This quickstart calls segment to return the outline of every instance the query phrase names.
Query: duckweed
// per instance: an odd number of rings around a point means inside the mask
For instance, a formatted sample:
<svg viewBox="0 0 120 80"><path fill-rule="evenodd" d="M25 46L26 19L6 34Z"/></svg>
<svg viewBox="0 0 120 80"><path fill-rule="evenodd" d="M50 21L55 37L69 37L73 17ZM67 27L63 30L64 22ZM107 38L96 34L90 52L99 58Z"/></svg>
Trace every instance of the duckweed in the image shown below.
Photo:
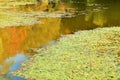
<svg viewBox="0 0 120 80"><path fill-rule="evenodd" d="M22 13L10 12L11 11L7 11L3 12L0 12L0 28L3 28L7 26L20 26L27 25L31 25L36 24L41 22L37 21L37 18L33 18L24 14L25 13L20 14Z"/></svg>
<svg viewBox="0 0 120 80"><path fill-rule="evenodd" d="M23 63L22 68L15 72L12 72L13 75L18 76L23 76L28 79L45 80L118 80L116 79L120 78L120 66L117 66L118 62L116 60L118 56L119 47L120 43L120 28L118 27L113 27L111 28L100 28L92 30L89 30L79 31L74 34L72 34L64 36L61 37L56 44L49 46L45 49L43 48L39 50L39 54L34 55L30 60L25 63Z"/></svg>
<svg viewBox="0 0 120 80"><path fill-rule="evenodd" d="M42 24L45 22L42 22L38 19L41 18L56 18L67 17L64 15L69 14L71 14L68 16L73 17L73 14L62 12L51 12L53 13L47 12L37 12L33 11L29 12L18 12L4 11L0 10L0 28L8 27L13 26L18 26L31 25L38 24Z"/></svg>

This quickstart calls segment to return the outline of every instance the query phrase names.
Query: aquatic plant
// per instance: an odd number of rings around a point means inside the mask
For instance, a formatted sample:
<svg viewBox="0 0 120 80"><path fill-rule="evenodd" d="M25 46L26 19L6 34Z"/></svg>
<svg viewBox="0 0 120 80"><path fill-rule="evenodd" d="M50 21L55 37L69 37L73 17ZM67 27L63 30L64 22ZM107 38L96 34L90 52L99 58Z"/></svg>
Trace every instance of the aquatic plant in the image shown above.
<svg viewBox="0 0 120 80"><path fill-rule="evenodd" d="M118 64L117 60L119 51L120 39L120 28L118 27L113 27L111 28L100 28L93 30L86 30L77 32L74 34L69 35L61 37L56 44L48 46L49 47L39 49L39 54L34 55L31 59L22 64L22 66L18 71L14 72L11 73L16 76L20 76L28 79L45 80L109 80L118 80L116 79L120 78L120 66L118 66Z"/></svg>
<svg viewBox="0 0 120 80"><path fill-rule="evenodd" d="M6 12L1 11L0 14L0 27L3 28L1 27L12 26L20 26L27 25L31 25L36 24L41 22L36 20L38 19L37 18L33 18L28 15L25 13L21 13L17 12L19 13L8 11L4 11Z"/></svg>

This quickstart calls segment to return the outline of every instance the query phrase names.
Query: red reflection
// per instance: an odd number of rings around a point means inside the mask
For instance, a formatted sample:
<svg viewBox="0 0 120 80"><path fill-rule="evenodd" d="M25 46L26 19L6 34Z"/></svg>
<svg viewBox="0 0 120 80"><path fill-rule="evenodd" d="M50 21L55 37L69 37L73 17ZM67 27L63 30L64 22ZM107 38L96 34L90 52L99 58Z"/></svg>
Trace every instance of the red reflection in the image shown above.
<svg viewBox="0 0 120 80"><path fill-rule="evenodd" d="M26 30L26 28L20 27L10 27L8 28L0 29L0 40L1 38L0 43L0 47L1 45L0 52L0 63L3 63L5 59L11 56L13 56L17 54L17 51L18 53L21 49L21 44L25 39L27 35Z"/></svg>
<svg viewBox="0 0 120 80"><path fill-rule="evenodd" d="M20 28L12 27L14 28L10 28L11 33L10 36L10 47L9 45L10 49L9 47L9 53L15 54L17 49L17 51L20 51L21 49L20 44L25 40L26 36L26 32L25 28Z"/></svg>

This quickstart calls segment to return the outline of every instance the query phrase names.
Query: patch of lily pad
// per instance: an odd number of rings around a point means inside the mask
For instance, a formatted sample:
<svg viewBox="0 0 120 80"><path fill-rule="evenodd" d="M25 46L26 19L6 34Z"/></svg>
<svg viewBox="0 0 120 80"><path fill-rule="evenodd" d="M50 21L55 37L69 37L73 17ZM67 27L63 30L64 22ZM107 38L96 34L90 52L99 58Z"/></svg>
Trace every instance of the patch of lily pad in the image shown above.
<svg viewBox="0 0 120 80"><path fill-rule="evenodd" d="M30 80L34 79L37 80L116 80L120 78L120 66L118 65L119 63L119 53L120 47L119 49L120 41L120 27L113 27L109 28L100 28L92 30L89 30L79 31L74 34L66 35L61 37L54 45L50 45L44 48L42 48L38 49L39 54L36 54L27 61L24 63L22 63L22 67L18 70L11 73L15 76L19 76Z"/></svg>

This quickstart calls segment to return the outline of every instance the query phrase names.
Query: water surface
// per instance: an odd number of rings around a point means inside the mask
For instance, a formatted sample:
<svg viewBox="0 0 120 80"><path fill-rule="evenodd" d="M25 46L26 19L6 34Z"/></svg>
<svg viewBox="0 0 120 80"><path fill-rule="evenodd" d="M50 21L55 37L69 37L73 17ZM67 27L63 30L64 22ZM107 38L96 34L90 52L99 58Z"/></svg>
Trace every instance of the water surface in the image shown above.
<svg viewBox="0 0 120 80"><path fill-rule="evenodd" d="M18 77L15 77L9 74L9 73L18 69L19 69L20 65L20 63L25 61L29 59L29 57L34 56L32 55L37 54L37 52L36 48L40 48L46 46L44 45L49 45L54 44L54 40L58 39L61 35L67 34L71 34L79 30L86 30L93 29L99 27L105 27L120 26L120 18L119 16L120 12L119 7L120 7L119 3L120 1L116 0L100 0L102 1L96 0L88 2L84 0L79 1L77 0L73 0L75 1L70 1L66 2L64 1L59 3L53 4L52 4L45 2L40 3L40 2L35 3L31 4L23 5L10 5L12 4L7 5L9 2L4 3L4 2L0 2L0 11L3 12L7 12L20 13L24 13L31 17L32 18L36 18L34 19L43 23L37 23L26 25L8 26L2 27L4 26L0 26L0 79L15 80L26 80ZM49 13L54 13L54 16L52 15L46 17L45 15L46 12ZM2 15L4 14L0 15L1 20L8 20ZM56 13L58 13L62 14L62 17L60 14L60 16ZM41 12L45 12L45 13L41 14ZM64 15L63 15L63 13L68 13ZM70 15L71 12L72 16L68 16ZM6 16L6 14L3 15ZM2 3L2 7L1 5Z"/></svg>

